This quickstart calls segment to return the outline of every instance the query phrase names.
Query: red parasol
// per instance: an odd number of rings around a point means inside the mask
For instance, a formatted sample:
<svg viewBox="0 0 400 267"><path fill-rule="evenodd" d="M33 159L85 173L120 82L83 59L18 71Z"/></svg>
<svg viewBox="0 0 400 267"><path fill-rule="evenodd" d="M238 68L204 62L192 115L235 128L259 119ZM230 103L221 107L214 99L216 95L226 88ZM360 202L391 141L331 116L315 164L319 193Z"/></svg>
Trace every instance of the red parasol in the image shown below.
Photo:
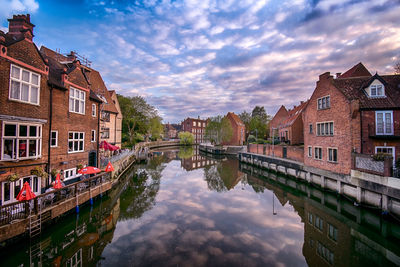
<svg viewBox="0 0 400 267"><path fill-rule="evenodd" d="M101 170L100 169L96 167L95 167L90 166L83 168L78 171L78 173L83 174L83 175L86 174L95 174L101 172Z"/></svg>
<svg viewBox="0 0 400 267"><path fill-rule="evenodd" d="M119 149L119 147L117 146L113 146L115 145L110 144L106 141L103 141L101 142L99 147L105 150L107 150L114 151Z"/></svg>
<svg viewBox="0 0 400 267"><path fill-rule="evenodd" d="M111 162L109 162L106 167L105 170L105 172L110 172L114 171L114 167L112 166Z"/></svg>
<svg viewBox="0 0 400 267"><path fill-rule="evenodd" d="M63 187L60 179L60 174L58 173L56 177L55 182L53 186L54 189L61 189Z"/></svg>
<svg viewBox="0 0 400 267"><path fill-rule="evenodd" d="M36 197L34 193L32 191L30 186L28 182L25 182L23 186L16 199L19 201L30 200Z"/></svg>

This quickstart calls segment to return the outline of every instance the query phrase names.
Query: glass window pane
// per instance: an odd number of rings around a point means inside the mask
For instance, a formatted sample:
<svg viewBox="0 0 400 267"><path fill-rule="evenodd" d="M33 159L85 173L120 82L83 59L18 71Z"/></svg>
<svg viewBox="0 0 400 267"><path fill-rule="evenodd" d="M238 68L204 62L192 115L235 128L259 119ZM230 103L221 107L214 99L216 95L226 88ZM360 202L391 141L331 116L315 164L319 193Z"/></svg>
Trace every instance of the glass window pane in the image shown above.
<svg viewBox="0 0 400 267"><path fill-rule="evenodd" d="M32 137L36 137L37 135L37 126L29 126L29 136Z"/></svg>
<svg viewBox="0 0 400 267"><path fill-rule="evenodd" d="M79 100L75 100L75 110L73 111L78 112L79 112Z"/></svg>
<svg viewBox="0 0 400 267"><path fill-rule="evenodd" d="M14 184L14 198L18 198L17 197L21 189L21 182L19 181L15 181Z"/></svg>
<svg viewBox="0 0 400 267"><path fill-rule="evenodd" d="M4 142L3 154L3 158L4 160L16 158L13 156L15 155L14 148L14 140L12 139L5 139Z"/></svg>
<svg viewBox="0 0 400 267"><path fill-rule="evenodd" d="M74 94L75 90L74 89L70 89L70 96L73 97L74 97Z"/></svg>
<svg viewBox="0 0 400 267"><path fill-rule="evenodd" d="M74 141L74 151L78 151L78 141Z"/></svg>
<svg viewBox="0 0 400 267"><path fill-rule="evenodd" d="M12 66L11 73L11 77L18 79L20 78L20 68L18 68L14 66Z"/></svg>
<svg viewBox="0 0 400 267"><path fill-rule="evenodd" d="M79 97L83 100L85 100L85 92L81 92L81 97Z"/></svg>
<svg viewBox="0 0 400 267"><path fill-rule="evenodd" d="M19 140L19 157L27 157L27 140Z"/></svg>
<svg viewBox="0 0 400 267"><path fill-rule="evenodd" d="M73 141L69 141L69 147L68 151L70 152L73 151Z"/></svg>
<svg viewBox="0 0 400 267"><path fill-rule="evenodd" d="M84 108L84 102L80 101L80 109L79 107L80 113L85 113Z"/></svg>
<svg viewBox="0 0 400 267"><path fill-rule="evenodd" d="M28 133L28 126L24 125L19 125L19 136L21 136L26 137Z"/></svg>
<svg viewBox="0 0 400 267"><path fill-rule="evenodd" d="M69 100L69 109L70 111L74 111L74 101L71 97Z"/></svg>
<svg viewBox="0 0 400 267"><path fill-rule="evenodd" d="M35 74L32 74L32 75L31 79L32 77L31 83L35 85L39 85L39 76Z"/></svg>
<svg viewBox="0 0 400 267"><path fill-rule="evenodd" d="M36 87L31 87L31 91L30 102L33 103L37 104L38 102L38 88Z"/></svg>
<svg viewBox="0 0 400 267"><path fill-rule="evenodd" d="M22 72L22 80L26 82L29 82L30 78L29 80L30 76L30 73L24 70Z"/></svg>
<svg viewBox="0 0 400 267"><path fill-rule="evenodd" d="M22 82L21 91L21 100L25 101L29 101L29 86L23 83Z"/></svg>
<svg viewBox="0 0 400 267"><path fill-rule="evenodd" d="M80 139L81 139L85 138L83 136L85 135L82 133L80 133Z"/></svg>
<svg viewBox="0 0 400 267"><path fill-rule="evenodd" d="M73 133L71 131L69 134L69 139L73 139Z"/></svg>
<svg viewBox="0 0 400 267"><path fill-rule="evenodd" d="M5 124L5 129L4 136L16 136L16 125L12 124Z"/></svg>
<svg viewBox="0 0 400 267"><path fill-rule="evenodd" d="M83 141L80 141L79 144L79 150L82 151L84 150L83 145Z"/></svg>
<svg viewBox="0 0 400 267"><path fill-rule="evenodd" d="M12 81L11 84L11 96L9 96L13 99L15 99L19 100L20 98L20 82Z"/></svg>
<svg viewBox="0 0 400 267"><path fill-rule="evenodd" d="M79 139L79 133L75 132L77 133L74 133L74 139Z"/></svg>
<svg viewBox="0 0 400 267"><path fill-rule="evenodd" d="M10 183L6 182L7 183L3 183L4 192L4 196L3 197L4 201L9 201L11 197L11 190L10 190L11 188Z"/></svg>
<svg viewBox="0 0 400 267"><path fill-rule="evenodd" d="M32 157L37 155L37 147L36 145L37 141L35 140L29 140L29 156L31 156Z"/></svg>

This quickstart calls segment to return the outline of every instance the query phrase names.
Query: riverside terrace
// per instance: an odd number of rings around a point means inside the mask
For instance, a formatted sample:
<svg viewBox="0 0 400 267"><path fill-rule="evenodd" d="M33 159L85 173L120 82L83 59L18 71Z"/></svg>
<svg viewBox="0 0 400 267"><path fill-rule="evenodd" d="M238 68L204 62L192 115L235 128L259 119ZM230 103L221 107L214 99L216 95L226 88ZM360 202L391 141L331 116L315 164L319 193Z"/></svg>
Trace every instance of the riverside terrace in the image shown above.
<svg viewBox="0 0 400 267"><path fill-rule="evenodd" d="M42 194L31 200L13 203L6 205L0 206L0 242L22 234L29 231L30 238L40 234L42 225L59 216L75 208L79 211L79 206L88 201L92 202L95 197L103 194L112 188L112 181L109 174L105 173L100 174L92 177L66 186L60 189Z"/></svg>

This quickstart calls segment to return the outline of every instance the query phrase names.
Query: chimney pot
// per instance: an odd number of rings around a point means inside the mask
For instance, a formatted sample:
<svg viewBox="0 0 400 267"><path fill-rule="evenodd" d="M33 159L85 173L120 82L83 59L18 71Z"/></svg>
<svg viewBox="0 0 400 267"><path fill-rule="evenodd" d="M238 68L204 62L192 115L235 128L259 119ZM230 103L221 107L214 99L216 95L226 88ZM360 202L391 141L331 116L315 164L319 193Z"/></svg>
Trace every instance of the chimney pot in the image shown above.
<svg viewBox="0 0 400 267"><path fill-rule="evenodd" d="M337 73L336 74L336 78L339 78L341 75L341 73L339 72Z"/></svg>
<svg viewBox="0 0 400 267"><path fill-rule="evenodd" d="M30 21L30 14L26 14L28 15L13 15L13 19L8 19L9 23L9 30L8 34L17 38L23 37L28 39L32 41L33 37L33 29L35 26ZM30 30L30 33L26 33L29 32Z"/></svg>

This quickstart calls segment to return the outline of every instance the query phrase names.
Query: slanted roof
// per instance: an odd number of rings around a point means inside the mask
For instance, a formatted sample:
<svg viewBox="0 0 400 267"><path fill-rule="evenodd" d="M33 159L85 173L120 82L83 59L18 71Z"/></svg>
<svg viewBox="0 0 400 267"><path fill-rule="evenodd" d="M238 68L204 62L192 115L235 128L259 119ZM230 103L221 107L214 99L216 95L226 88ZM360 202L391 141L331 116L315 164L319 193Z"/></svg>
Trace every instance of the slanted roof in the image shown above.
<svg viewBox="0 0 400 267"><path fill-rule="evenodd" d="M364 65L360 62L354 66L338 77L341 78L359 77L370 76L368 77L372 76L371 74Z"/></svg>
<svg viewBox="0 0 400 267"><path fill-rule="evenodd" d="M333 85L349 100L359 100L361 109L387 109L400 108L400 75L381 75L375 74L374 76L370 75L368 70L361 70L365 67L360 63L344 73L353 73L347 78L342 75L338 78L333 80ZM377 79L385 85L385 97L369 97L364 89ZM358 66L359 71L353 69ZM354 76L359 73L363 76ZM367 71L369 75L365 75Z"/></svg>
<svg viewBox="0 0 400 267"><path fill-rule="evenodd" d="M239 116L232 112L228 112L227 116L230 116L236 124L240 126L244 126L244 124L239 117Z"/></svg>
<svg viewBox="0 0 400 267"><path fill-rule="evenodd" d="M296 106L292 109L288 111L288 117L283 121L280 124L281 127L287 127L292 125L305 109L305 108L309 102L309 100L303 102L298 106Z"/></svg>

